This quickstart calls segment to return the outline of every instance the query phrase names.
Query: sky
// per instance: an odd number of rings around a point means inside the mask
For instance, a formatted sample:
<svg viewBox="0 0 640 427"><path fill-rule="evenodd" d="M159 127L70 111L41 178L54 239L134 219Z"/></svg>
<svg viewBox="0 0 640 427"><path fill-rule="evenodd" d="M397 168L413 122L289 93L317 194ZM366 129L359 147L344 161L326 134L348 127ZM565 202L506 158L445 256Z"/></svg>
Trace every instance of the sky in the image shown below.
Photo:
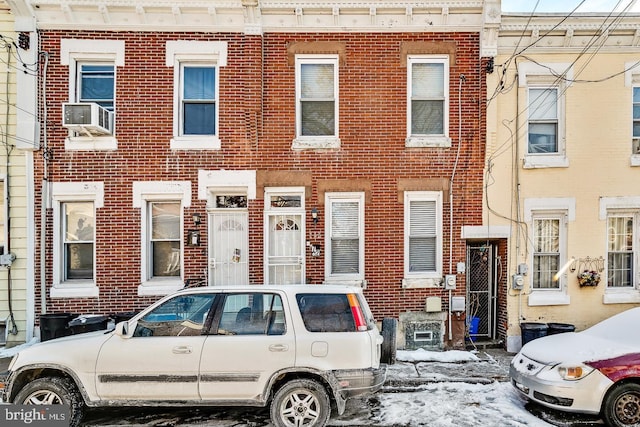
<svg viewBox="0 0 640 427"><path fill-rule="evenodd" d="M615 9L620 11L633 2L629 12L640 13L640 1L632 0L502 0L502 12L532 12L535 8L536 12L571 12L578 4L583 3L575 12L609 12Z"/></svg>

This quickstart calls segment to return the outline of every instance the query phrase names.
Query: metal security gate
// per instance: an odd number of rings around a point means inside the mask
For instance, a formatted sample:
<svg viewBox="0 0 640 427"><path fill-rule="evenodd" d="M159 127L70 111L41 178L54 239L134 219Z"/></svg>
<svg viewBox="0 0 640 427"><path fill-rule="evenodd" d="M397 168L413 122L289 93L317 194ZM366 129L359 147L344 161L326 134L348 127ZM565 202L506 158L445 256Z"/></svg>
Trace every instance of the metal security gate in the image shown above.
<svg viewBox="0 0 640 427"><path fill-rule="evenodd" d="M496 247L490 243L478 246L467 245L467 293L466 298L467 318L471 329L470 333L471 337L491 339L496 337L496 328L497 278Z"/></svg>

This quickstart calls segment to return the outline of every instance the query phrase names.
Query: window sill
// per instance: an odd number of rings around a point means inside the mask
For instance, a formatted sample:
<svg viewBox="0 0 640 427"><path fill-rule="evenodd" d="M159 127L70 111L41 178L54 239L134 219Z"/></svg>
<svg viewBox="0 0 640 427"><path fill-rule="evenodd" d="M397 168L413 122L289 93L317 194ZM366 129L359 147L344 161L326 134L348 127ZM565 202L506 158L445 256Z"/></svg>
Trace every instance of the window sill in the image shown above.
<svg viewBox="0 0 640 427"><path fill-rule="evenodd" d="M89 282L67 282L55 285L51 288L49 294L51 298L74 298L97 297L99 296L99 290L93 281Z"/></svg>
<svg viewBox="0 0 640 427"><path fill-rule="evenodd" d="M183 136L175 137L170 140L170 149L175 150L221 150L221 141L216 135L209 135L207 136Z"/></svg>
<svg viewBox="0 0 640 427"><path fill-rule="evenodd" d="M173 278L169 279L152 279L144 282L138 286L138 296L161 296L168 295L183 288L184 284L180 278Z"/></svg>
<svg viewBox="0 0 640 427"><path fill-rule="evenodd" d="M341 147L341 140L337 137L300 137L293 140L292 145L292 149L302 150L307 149L332 149Z"/></svg>
<svg viewBox="0 0 640 427"><path fill-rule="evenodd" d="M614 289L606 288L603 298L603 304L610 304L633 303L640 303L640 293L635 289L630 289L632 288L622 290L618 289Z"/></svg>
<svg viewBox="0 0 640 427"><path fill-rule="evenodd" d="M570 297L566 294L559 291L534 291L528 296L528 306L539 306L562 305L570 305Z"/></svg>
<svg viewBox="0 0 640 427"><path fill-rule="evenodd" d="M65 138L65 150L79 150L90 151L113 150L117 150L118 146L118 142L116 138L112 136L96 137L87 137L76 136Z"/></svg>
<svg viewBox="0 0 640 427"><path fill-rule="evenodd" d="M451 148L451 138L442 134L437 136L411 136L405 139L405 146L411 148Z"/></svg>
<svg viewBox="0 0 640 427"><path fill-rule="evenodd" d="M405 289L428 288L442 288L442 277L432 277L430 278L402 278L402 288Z"/></svg>
<svg viewBox="0 0 640 427"><path fill-rule="evenodd" d="M567 157L563 155L541 155L537 156L531 155L527 155L524 159L523 167L526 169L545 168L564 168L569 167L569 162Z"/></svg>

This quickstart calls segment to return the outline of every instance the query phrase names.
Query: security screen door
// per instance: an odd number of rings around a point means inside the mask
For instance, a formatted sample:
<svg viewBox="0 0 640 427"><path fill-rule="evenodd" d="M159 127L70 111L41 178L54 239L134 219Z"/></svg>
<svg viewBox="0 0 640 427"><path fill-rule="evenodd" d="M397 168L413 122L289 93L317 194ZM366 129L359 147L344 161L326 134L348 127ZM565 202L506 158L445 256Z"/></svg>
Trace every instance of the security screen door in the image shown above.
<svg viewBox="0 0 640 427"><path fill-rule="evenodd" d="M305 283L304 264L304 253L305 247L303 239L304 219L303 193L296 194L267 191L265 199L265 226L266 230L265 237L266 266L265 270L266 284L301 284Z"/></svg>
<svg viewBox="0 0 640 427"><path fill-rule="evenodd" d="M248 257L248 219L247 196L219 195L216 198L216 207L209 212L210 235L209 242L209 276L213 286L244 285L249 284Z"/></svg>

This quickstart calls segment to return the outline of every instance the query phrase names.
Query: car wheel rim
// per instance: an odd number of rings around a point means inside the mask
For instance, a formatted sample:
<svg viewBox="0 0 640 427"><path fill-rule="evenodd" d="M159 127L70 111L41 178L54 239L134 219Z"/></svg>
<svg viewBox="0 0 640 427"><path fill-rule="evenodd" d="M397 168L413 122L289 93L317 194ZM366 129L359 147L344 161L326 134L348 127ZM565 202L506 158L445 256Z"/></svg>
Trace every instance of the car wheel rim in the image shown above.
<svg viewBox="0 0 640 427"><path fill-rule="evenodd" d="M625 424L634 425L640 423L640 394L628 393L623 395L616 401L615 410L618 419Z"/></svg>
<svg viewBox="0 0 640 427"><path fill-rule="evenodd" d="M281 410L282 419L287 426L298 427L309 426L313 426L320 416L320 407L318 399L312 394L305 392L301 392L297 393L293 393L282 403Z"/></svg>
<svg viewBox="0 0 640 427"><path fill-rule="evenodd" d="M42 405L63 404L62 399L56 393L49 391L45 390L41 390L35 392L31 394L24 400L24 404L37 405Z"/></svg>

